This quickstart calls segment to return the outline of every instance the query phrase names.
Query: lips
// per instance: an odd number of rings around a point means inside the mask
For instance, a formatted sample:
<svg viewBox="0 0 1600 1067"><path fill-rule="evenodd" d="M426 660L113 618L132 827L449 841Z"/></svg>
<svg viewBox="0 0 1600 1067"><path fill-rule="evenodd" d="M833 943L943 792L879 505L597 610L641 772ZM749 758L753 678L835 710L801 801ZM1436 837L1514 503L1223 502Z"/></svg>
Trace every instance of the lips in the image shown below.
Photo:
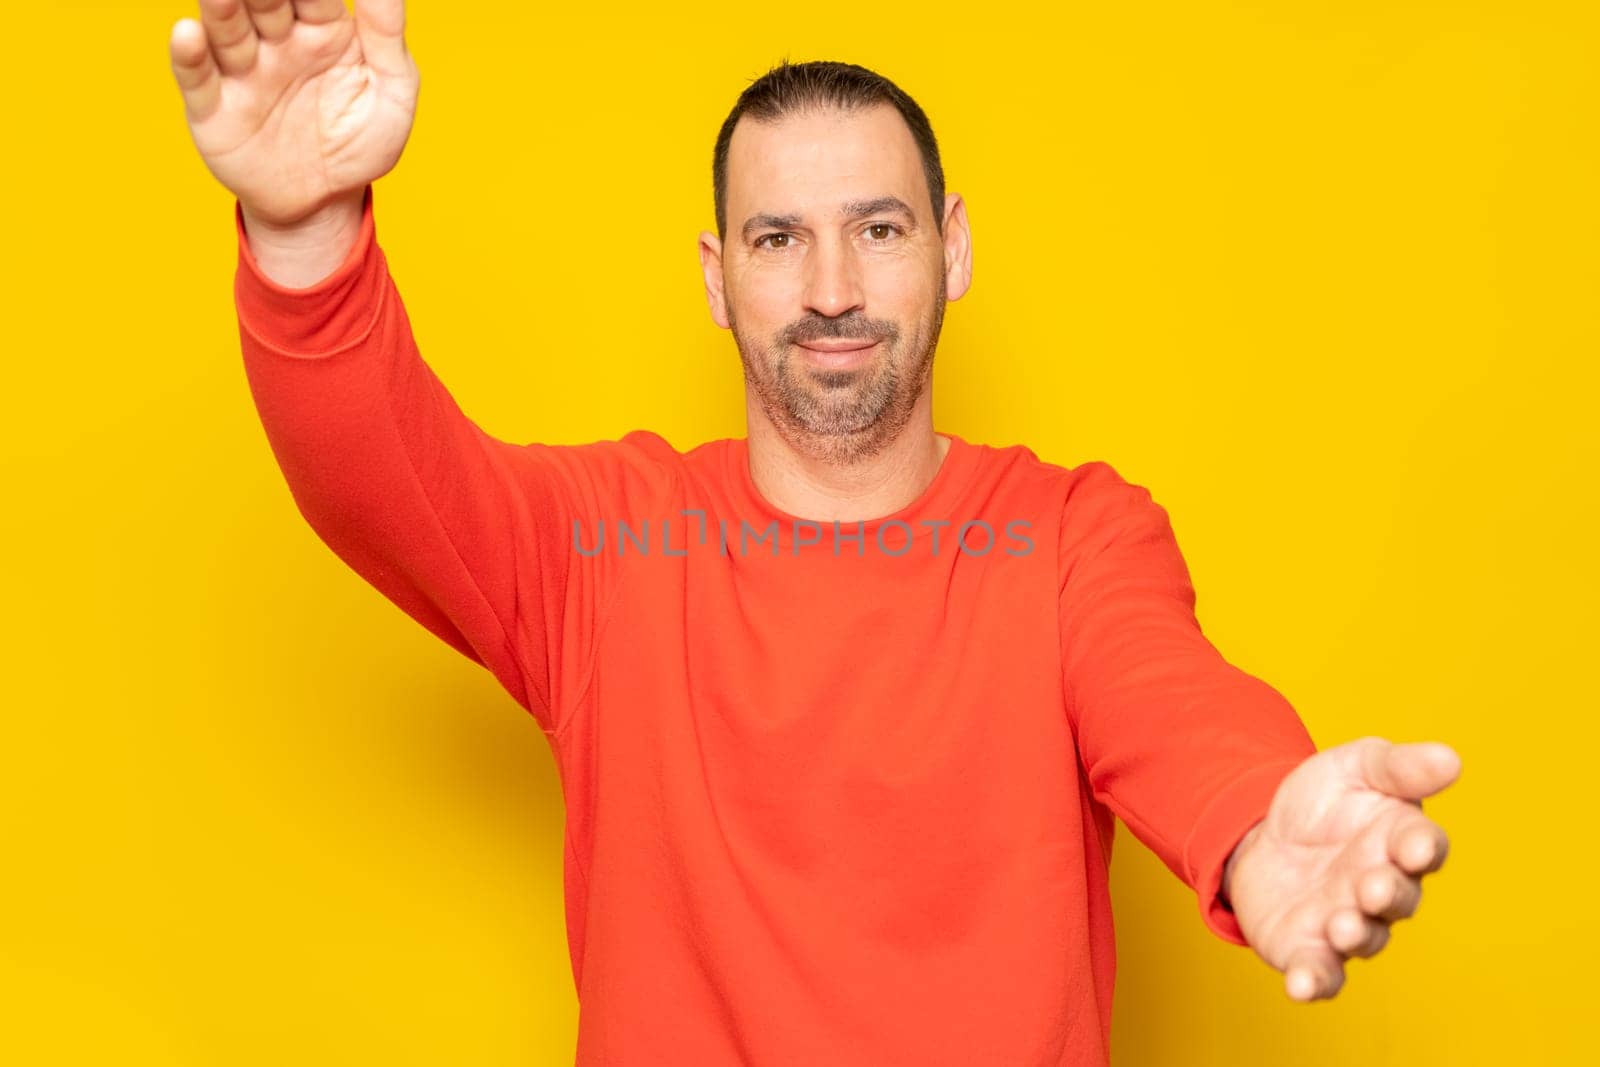
<svg viewBox="0 0 1600 1067"><path fill-rule="evenodd" d="M870 340L837 339L806 342L799 342L800 346L818 352L838 353L856 351L871 347L878 342Z"/></svg>
<svg viewBox="0 0 1600 1067"><path fill-rule="evenodd" d="M836 371L853 370L866 366L872 361L879 342L850 339L829 339L802 343L798 346L807 354L799 358L813 367Z"/></svg>

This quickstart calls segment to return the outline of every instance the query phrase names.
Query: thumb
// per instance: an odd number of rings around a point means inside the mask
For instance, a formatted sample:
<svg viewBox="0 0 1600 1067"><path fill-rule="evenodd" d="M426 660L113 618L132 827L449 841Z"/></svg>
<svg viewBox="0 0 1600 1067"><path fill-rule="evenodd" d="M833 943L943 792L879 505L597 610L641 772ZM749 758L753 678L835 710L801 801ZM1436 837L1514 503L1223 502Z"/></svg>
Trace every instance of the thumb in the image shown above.
<svg viewBox="0 0 1600 1067"><path fill-rule="evenodd" d="M180 19L173 27L168 41L172 67L191 121L200 122L211 116L221 102L221 81L220 72L201 23L193 19Z"/></svg>
<svg viewBox="0 0 1600 1067"><path fill-rule="evenodd" d="M1437 742L1393 743L1381 738L1369 738L1361 741L1360 762L1361 776L1368 787L1392 796L1410 800L1418 800L1438 792L1456 780L1461 770L1461 759L1450 746Z"/></svg>
<svg viewBox="0 0 1600 1067"><path fill-rule="evenodd" d="M355 0L355 18L364 58L369 66L383 75L397 76L409 73L410 65L404 40L405 16L405 0Z"/></svg>

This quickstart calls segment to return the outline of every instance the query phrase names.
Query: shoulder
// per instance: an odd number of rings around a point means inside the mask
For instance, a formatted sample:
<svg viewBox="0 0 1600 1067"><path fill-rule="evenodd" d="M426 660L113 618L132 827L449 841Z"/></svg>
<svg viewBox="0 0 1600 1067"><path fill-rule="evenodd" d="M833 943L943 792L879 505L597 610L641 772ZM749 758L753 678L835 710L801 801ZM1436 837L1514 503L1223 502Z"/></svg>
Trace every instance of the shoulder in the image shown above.
<svg viewBox="0 0 1600 1067"><path fill-rule="evenodd" d="M638 505L668 497L681 482L685 456L654 430L636 429L614 438L605 438L579 443L528 443L520 446L522 464L533 475L562 486L576 505L587 508L618 504Z"/></svg>
<svg viewBox="0 0 1600 1067"><path fill-rule="evenodd" d="M1175 546L1170 517L1147 486L1124 475L1117 465L1100 458L1069 465L1042 459L1027 445L1016 444L1002 447L985 446L995 470L1004 472L1004 480L1023 489L1034 502L1043 519L1055 526L1045 537L1059 546L1058 566L1064 576L1074 570L1076 565L1113 549L1169 554Z"/></svg>
<svg viewBox="0 0 1600 1067"><path fill-rule="evenodd" d="M984 465L996 481L1006 483L1044 500L1054 507L1064 526L1095 525L1122 513L1158 508L1148 487L1126 478L1110 461L1095 459L1071 465L1041 459L1032 448L1022 443L1002 446L978 445L984 454Z"/></svg>

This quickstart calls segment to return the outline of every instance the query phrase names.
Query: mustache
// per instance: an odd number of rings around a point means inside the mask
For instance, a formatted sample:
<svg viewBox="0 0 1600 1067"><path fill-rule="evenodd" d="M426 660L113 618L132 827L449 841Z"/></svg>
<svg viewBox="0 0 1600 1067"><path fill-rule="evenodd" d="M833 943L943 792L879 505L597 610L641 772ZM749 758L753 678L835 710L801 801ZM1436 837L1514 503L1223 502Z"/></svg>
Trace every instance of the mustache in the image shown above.
<svg viewBox="0 0 1600 1067"><path fill-rule="evenodd" d="M831 339L860 339L877 342L897 340L900 330L891 322L854 314L832 318L821 316L810 316L783 329L778 340L785 344L799 344L811 341Z"/></svg>

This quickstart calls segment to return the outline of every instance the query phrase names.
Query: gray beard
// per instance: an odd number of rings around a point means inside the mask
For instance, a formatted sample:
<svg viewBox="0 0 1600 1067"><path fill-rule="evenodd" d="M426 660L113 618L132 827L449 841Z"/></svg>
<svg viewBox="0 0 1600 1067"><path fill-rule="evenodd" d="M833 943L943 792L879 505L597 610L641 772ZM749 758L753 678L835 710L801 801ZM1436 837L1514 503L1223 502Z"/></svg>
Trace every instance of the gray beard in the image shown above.
<svg viewBox="0 0 1600 1067"><path fill-rule="evenodd" d="M910 336L884 341L874 362L850 371L814 370L788 346L766 347L741 334L730 310L729 321L741 359L747 384L752 388L766 416L793 447L824 462L846 467L880 454L908 424L918 400L931 383L932 367L943 319L945 299L941 277L932 321Z"/></svg>

